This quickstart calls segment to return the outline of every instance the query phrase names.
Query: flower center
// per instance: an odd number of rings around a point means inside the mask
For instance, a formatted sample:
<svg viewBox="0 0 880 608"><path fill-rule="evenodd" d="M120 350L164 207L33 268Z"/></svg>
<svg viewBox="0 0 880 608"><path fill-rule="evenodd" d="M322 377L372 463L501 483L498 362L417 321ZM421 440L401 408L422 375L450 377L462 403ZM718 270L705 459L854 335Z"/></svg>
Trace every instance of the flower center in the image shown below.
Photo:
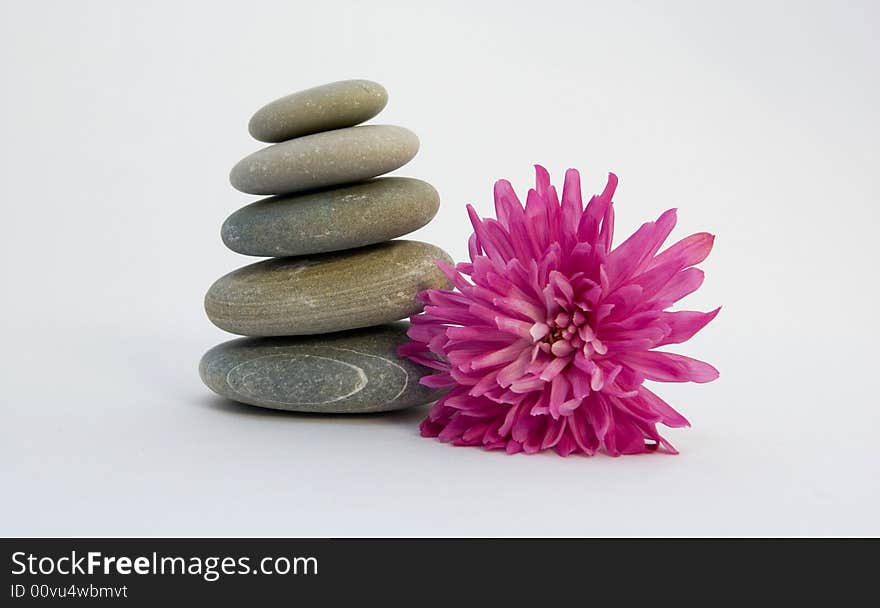
<svg viewBox="0 0 880 608"><path fill-rule="evenodd" d="M588 311L578 307L572 312L564 310L558 313L555 318L548 320L547 325L549 330L542 340L539 346L541 350L559 357L566 357L577 350L581 350L586 357L590 358L594 353L605 354L607 349L596 336L588 321Z"/></svg>

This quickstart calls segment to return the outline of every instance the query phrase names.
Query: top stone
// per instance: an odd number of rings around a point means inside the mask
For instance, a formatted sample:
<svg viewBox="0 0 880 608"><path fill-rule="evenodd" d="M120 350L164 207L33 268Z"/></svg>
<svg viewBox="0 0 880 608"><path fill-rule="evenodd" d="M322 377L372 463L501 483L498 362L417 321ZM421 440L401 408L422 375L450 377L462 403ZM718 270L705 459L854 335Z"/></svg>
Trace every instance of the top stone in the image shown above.
<svg viewBox="0 0 880 608"><path fill-rule="evenodd" d="M254 114L249 123L249 132L257 140L269 143L276 143L305 135L357 125L375 116L385 107L388 98L386 90L380 84L366 80L346 80L327 84L288 95L265 105Z"/></svg>

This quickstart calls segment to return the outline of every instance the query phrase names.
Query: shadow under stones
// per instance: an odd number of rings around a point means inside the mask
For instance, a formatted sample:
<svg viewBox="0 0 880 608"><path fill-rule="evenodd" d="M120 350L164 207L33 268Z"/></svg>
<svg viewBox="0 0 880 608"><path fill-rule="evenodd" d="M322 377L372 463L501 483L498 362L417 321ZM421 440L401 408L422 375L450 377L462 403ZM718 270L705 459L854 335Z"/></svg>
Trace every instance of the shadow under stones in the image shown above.
<svg viewBox="0 0 880 608"><path fill-rule="evenodd" d="M428 414L430 404L392 411L358 414L303 412L297 412L267 408L245 404L216 395L206 395L199 400L200 406L229 415L274 418L296 420L334 424L351 421L363 423L410 425L418 425Z"/></svg>

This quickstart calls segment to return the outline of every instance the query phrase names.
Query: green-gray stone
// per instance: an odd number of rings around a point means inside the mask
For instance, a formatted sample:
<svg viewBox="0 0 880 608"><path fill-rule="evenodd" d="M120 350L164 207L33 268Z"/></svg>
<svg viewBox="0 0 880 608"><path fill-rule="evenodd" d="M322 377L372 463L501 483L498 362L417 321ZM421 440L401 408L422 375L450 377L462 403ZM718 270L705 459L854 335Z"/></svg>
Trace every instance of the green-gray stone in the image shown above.
<svg viewBox="0 0 880 608"><path fill-rule="evenodd" d="M301 137L275 144L257 151L238 162L230 173L230 183L237 189L245 193L265 195L285 194L361 181L381 175L401 167L414 157L420 147L417 136L405 128L386 125L367 125L334 130Z"/></svg>
<svg viewBox="0 0 880 608"><path fill-rule="evenodd" d="M427 224L437 213L440 198L432 186L420 180L409 178L387 177L352 186L261 200L236 211L223 224L221 234L223 241L231 250L247 255L272 257L293 256L342 250L383 242L409 233Z"/></svg>
<svg viewBox="0 0 880 608"><path fill-rule="evenodd" d="M388 97L386 90L380 84L366 80L346 80L315 87L280 98L264 106L254 114L249 123L249 132L256 139L264 142L275 143L314 133L354 126L374 117L385 107Z"/></svg>
<svg viewBox="0 0 880 608"><path fill-rule="evenodd" d="M405 318L423 310L416 294L425 289L450 287L448 280L434 262L439 258L451 263L449 256L436 246L416 241L397 240L341 252L272 259L245 266L218 279L209 289L205 298L205 309L210 320L220 328L233 333L250 336L304 335L338 331L381 324Z"/></svg>
<svg viewBox="0 0 880 608"><path fill-rule="evenodd" d="M203 382L212 390L222 396L244 403L274 409L304 412L337 413L364 413L396 410L428 403L437 399L444 391L421 386L418 380L432 371L395 354L398 347L407 342L405 322L370 328L303 338L246 338L229 341L212 348L201 359L199 370Z"/></svg>

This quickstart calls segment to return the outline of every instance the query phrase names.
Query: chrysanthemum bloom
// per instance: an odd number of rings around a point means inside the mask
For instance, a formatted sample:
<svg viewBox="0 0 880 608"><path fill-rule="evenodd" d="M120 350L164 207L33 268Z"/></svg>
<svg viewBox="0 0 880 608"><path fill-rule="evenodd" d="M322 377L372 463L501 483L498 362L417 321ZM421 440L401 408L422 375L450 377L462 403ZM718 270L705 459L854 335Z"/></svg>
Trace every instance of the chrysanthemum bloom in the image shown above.
<svg viewBox="0 0 880 608"><path fill-rule="evenodd" d="M645 224L619 246L612 248L614 214L612 198L618 179L611 173L604 191L583 207L579 172L570 168L566 174L561 203L545 169L536 165L536 188L529 191L524 208L507 180L497 181L494 192L497 219L480 219L470 204L467 209L475 231L469 242L470 262L453 266L437 261L457 290L427 290L419 296L426 305L423 314L412 317L408 343L400 353L438 371L422 379L423 385L451 388L434 406L421 426L421 434L454 444L533 453L553 447L561 456L576 452L592 455L601 448L612 456L652 451L661 446L675 454L674 448L656 431L657 422L672 427L690 426L686 419L642 384L647 380L666 382L707 382L719 377L716 368L689 357L653 349L686 341L716 316L718 309L709 313L666 310L702 284L704 274L694 266L706 258L715 238L707 233L694 234L657 253L677 222L674 208Z"/></svg>

